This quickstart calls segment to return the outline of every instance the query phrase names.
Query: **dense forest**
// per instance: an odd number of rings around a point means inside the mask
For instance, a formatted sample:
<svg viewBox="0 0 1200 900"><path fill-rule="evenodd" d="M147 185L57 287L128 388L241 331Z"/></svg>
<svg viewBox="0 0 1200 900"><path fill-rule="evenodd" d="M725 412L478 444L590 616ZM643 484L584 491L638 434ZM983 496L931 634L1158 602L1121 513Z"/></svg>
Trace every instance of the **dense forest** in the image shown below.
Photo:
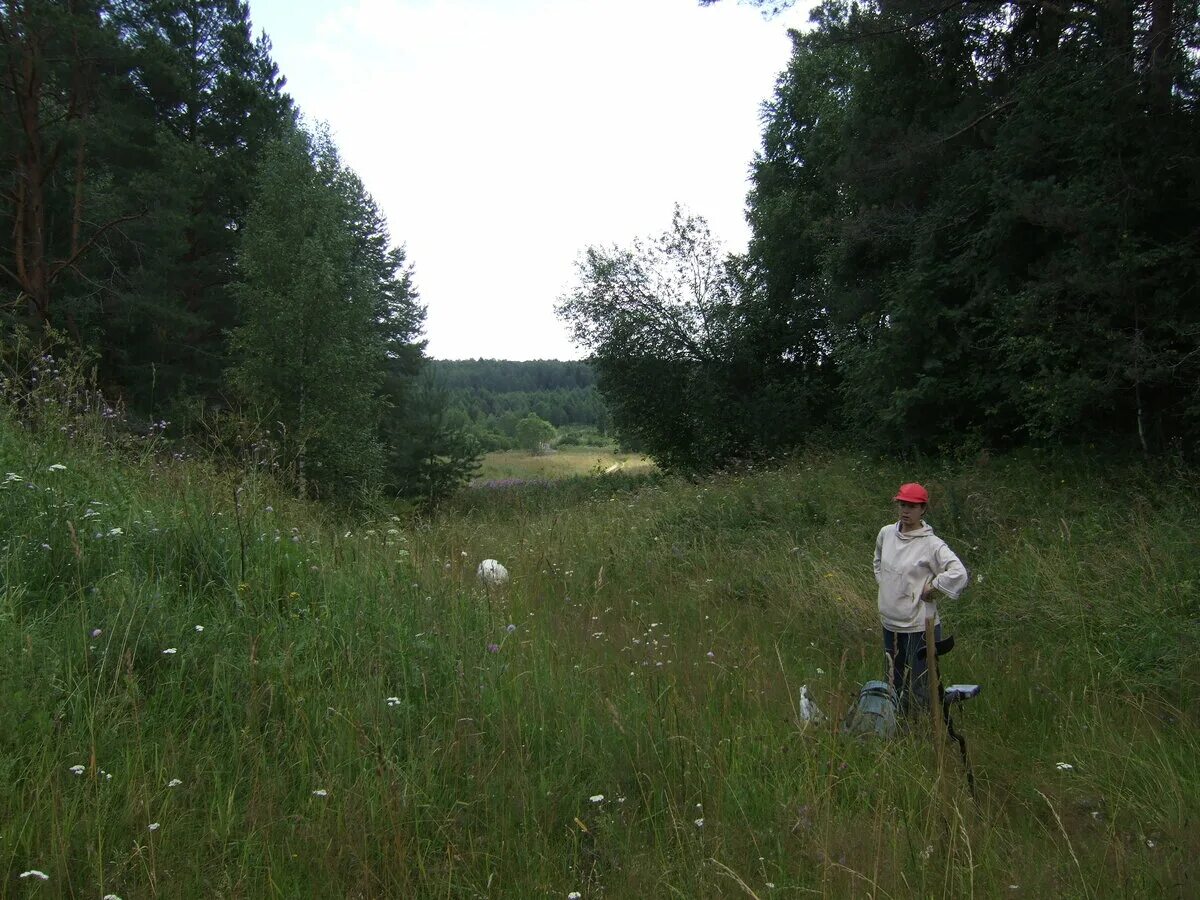
<svg viewBox="0 0 1200 900"><path fill-rule="evenodd" d="M747 212L753 236L747 253L727 258L701 218L679 209L664 234L618 247L588 247L558 311L589 351L619 432L634 434L660 461L678 468L705 468L740 457L783 453L823 432L893 452L1073 443L1195 457L1200 443L1200 29L1197 4L1162 0L1087 2L896 0L851 3L829 0L814 12L812 30L793 34L793 55L763 110L763 145L754 162Z"/></svg>
<svg viewBox="0 0 1200 900"><path fill-rule="evenodd" d="M100 390L134 422L151 423L178 437L216 430L260 454L268 445L273 464L314 495L348 498L377 491L432 496L452 486L469 468L477 448L445 423L445 405L424 375L423 309L404 248L393 243L380 209L324 131L305 126L273 62L267 37L253 39L247 3L234 0L25 0L0 7L0 152L8 163L0 209L0 272L6 283L0 314L7 333L7 385L34 376L12 348L25 345L90 362Z"/></svg>
<svg viewBox="0 0 1200 900"><path fill-rule="evenodd" d="M508 449L518 445L517 426L520 420L532 414L558 428L562 439L572 444L583 441L607 443L610 421L604 402L596 388L596 376L586 362L549 360L517 361L480 359L476 360L432 360L429 367L437 382L447 393L447 421L453 427L469 433L486 450Z"/></svg>

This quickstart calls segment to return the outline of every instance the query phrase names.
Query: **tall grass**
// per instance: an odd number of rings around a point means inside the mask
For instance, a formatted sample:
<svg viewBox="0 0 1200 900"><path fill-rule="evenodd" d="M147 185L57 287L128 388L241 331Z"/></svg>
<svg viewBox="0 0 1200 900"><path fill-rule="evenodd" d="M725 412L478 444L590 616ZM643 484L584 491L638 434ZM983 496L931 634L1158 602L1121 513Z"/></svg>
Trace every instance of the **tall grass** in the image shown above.
<svg viewBox="0 0 1200 900"><path fill-rule="evenodd" d="M1192 473L1037 454L921 467L815 452L778 470L691 482L654 476L576 478L523 490L472 491L430 520L346 516L290 499L268 478L146 452L136 459L47 426L31 430L10 413L0 426L6 480L0 488L0 653L0 894L18 896L545 897L922 896L1185 896L1195 891L1200 738L1196 713L1200 495ZM870 555L894 485L913 477L929 484L937 502L929 517L973 571L970 592L943 612L961 646L943 661L949 680L981 681L985 693L960 715L979 786L973 800L955 754L936 752L923 724L891 744L858 744L838 737L835 724L861 682L882 672ZM491 556L512 571L509 584L486 589L474 578L477 562ZM804 685L828 717L818 726L798 721L799 690Z"/></svg>

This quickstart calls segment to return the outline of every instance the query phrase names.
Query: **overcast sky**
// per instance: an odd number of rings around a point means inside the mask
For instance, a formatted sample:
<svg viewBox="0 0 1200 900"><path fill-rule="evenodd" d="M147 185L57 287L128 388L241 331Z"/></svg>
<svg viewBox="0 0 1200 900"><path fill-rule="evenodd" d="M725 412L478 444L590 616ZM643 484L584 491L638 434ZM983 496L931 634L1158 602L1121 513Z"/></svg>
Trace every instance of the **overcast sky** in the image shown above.
<svg viewBox="0 0 1200 900"><path fill-rule="evenodd" d="M702 9L696 0L249 0L255 31L267 31L288 90L310 122L327 121L346 162L359 174L387 217L394 241L406 245L427 315L428 354L435 358L568 359L582 356L552 312L556 299L573 283L577 256L589 244L620 244L667 228L675 201L704 216L730 249L743 249L748 236L744 213L748 168L760 141L759 109L790 56L786 28L805 24L809 2L769 21L756 9L730 0Z"/></svg>

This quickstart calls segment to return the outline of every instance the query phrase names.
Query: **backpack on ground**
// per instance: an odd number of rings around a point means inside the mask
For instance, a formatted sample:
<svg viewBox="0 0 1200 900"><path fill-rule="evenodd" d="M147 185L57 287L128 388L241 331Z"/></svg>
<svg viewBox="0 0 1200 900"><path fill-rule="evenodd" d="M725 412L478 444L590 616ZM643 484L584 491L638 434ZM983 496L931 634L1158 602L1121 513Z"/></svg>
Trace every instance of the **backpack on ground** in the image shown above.
<svg viewBox="0 0 1200 900"><path fill-rule="evenodd" d="M898 701L895 691L888 683L881 681L869 681L862 686L856 703L847 713L841 727L842 734L853 737L870 736L885 738L894 738L898 730Z"/></svg>

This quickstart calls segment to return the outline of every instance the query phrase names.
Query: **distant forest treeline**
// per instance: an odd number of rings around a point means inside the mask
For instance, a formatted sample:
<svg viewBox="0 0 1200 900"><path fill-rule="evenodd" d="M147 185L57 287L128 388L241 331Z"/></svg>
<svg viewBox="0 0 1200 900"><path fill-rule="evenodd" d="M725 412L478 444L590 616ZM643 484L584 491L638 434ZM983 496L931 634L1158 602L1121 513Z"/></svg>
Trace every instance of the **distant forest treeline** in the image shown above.
<svg viewBox="0 0 1200 900"><path fill-rule="evenodd" d="M447 391L448 421L454 427L468 431L487 449L507 449L517 444L517 422L531 413L559 428L568 441L593 440L598 442L609 433L611 424L603 399L597 390L595 373L586 362L549 360L521 361L478 359L474 360L432 360L429 367L438 384Z"/></svg>

